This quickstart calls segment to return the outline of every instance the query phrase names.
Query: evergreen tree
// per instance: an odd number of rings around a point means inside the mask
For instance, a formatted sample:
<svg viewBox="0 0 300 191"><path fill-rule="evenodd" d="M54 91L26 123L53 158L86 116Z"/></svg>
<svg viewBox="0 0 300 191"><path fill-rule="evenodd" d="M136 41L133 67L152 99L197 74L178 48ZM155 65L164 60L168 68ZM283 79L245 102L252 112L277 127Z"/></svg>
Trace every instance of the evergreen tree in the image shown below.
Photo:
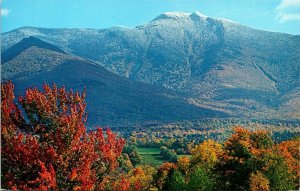
<svg viewBox="0 0 300 191"><path fill-rule="evenodd" d="M190 177L190 180L188 184L188 190L199 191L208 191L213 190L215 182L210 173L204 169L199 167L192 172L192 173Z"/></svg>
<svg viewBox="0 0 300 191"><path fill-rule="evenodd" d="M176 170L172 170L170 173L170 176L166 183L166 190L173 191L184 191L186 187L185 181L184 177L180 171Z"/></svg>

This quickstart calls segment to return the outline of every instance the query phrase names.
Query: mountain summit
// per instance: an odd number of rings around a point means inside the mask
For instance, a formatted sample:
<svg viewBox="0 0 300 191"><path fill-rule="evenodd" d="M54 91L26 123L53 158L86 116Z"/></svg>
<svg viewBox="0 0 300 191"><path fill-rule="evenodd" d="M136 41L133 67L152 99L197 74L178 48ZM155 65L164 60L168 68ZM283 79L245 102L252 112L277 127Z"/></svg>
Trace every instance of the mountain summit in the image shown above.
<svg viewBox="0 0 300 191"><path fill-rule="evenodd" d="M192 13L178 12L165 12L160 15L153 20L156 21L154 20L166 19L186 19L195 17L195 16L203 18L207 18L207 16L198 11Z"/></svg>

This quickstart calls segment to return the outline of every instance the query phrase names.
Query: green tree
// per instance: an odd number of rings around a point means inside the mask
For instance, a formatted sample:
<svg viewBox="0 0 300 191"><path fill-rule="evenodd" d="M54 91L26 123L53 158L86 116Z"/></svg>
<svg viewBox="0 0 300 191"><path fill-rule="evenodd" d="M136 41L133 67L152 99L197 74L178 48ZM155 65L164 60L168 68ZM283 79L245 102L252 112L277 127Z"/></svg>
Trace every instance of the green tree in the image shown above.
<svg viewBox="0 0 300 191"><path fill-rule="evenodd" d="M198 167L192 173L190 177L190 180L187 187L189 188L186 190L201 191L208 191L213 190L215 183L215 181L211 174L206 170L204 168Z"/></svg>
<svg viewBox="0 0 300 191"><path fill-rule="evenodd" d="M295 189L295 185L293 183L293 179L290 173L289 174L289 170L285 160L281 157L272 160L271 164L265 173L270 182L270 190L273 191L282 191L291 190Z"/></svg>
<svg viewBox="0 0 300 191"><path fill-rule="evenodd" d="M141 159L142 160L140 155L138 154L137 149L135 146L131 145L132 146L125 146L123 150L123 153L129 154L128 155L133 166L136 166L141 163Z"/></svg>
<svg viewBox="0 0 300 191"><path fill-rule="evenodd" d="M170 172L170 176L166 183L166 190L173 191L184 191L186 187L186 185L184 177L180 171L176 170L172 170L172 172Z"/></svg>
<svg viewBox="0 0 300 191"><path fill-rule="evenodd" d="M160 155L164 157L163 158L169 161L170 162L177 162L178 158L177 154L174 152L173 152L166 147L164 146L163 146L159 149L161 150Z"/></svg>

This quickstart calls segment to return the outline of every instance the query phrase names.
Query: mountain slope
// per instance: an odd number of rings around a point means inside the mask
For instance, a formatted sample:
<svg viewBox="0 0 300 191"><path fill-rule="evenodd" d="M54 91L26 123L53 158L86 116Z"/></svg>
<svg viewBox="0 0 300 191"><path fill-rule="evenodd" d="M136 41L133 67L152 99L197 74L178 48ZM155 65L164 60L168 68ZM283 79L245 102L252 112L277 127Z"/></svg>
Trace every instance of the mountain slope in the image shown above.
<svg viewBox="0 0 300 191"><path fill-rule="evenodd" d="M12 46L11 48L4 52L2 57L1 58L2 63L4 63L12 59L18 55L24 50L31 47L36 46L44 48L55 51L59 53L65 53L62 50L54 46L39 39L31 36L28 38L26 38L22 39L21 43L18 43Z"/></svg>
<svg viewBox="0 0 300 191"><path fill-rule="evenodd" d="M162 14L147 24L131 28L114 28L101 30L85 29L57 29L23 28L3 34L3 51L13 45L17 39L21 39L30 34L38 37L57 46L68 53L92 60L116 74L135 80L157 86L161 86L182 93L189 94L189 102L198 106L218 109L236 116L256 118L286 118L295 117L294 113L300 112L300 109L290 109L289 102L295 104L294 108L300 108L300 102L298 101L300 78L300 36L280 33L269 32L250 28L228 20L208 17L198 12L190 13L177 13L172 12Z"/></svg>
<svg viewBox="0 0 300 191"><path fill-rule="evenodd" d="M29 38L24 40L2 53L5 58L5 52L14 52L14 47L24 47L24 50L17 54L8 61L2 64L2 80L7 79L12 80L15 84L17 95L23 94L26 88L34 86L41 87L44 81L50 84L55 83L59 86L63 85L68 89L72 89L81 91L85 86L87 89L87 108L89 115L88 123L92 126L96 124L114 126L133 126L137 124L159 123L163 122L172 121L185 120L210 117L224 117L228 115L210 109L200 108L189 104L178 94L162 88L155 88L149 85L119 77L100 66L94 63L76 56L69 55L62 52L56 47L50 46L46 46L35 38ZM33 46L25 46L30 41Z"/></svg>

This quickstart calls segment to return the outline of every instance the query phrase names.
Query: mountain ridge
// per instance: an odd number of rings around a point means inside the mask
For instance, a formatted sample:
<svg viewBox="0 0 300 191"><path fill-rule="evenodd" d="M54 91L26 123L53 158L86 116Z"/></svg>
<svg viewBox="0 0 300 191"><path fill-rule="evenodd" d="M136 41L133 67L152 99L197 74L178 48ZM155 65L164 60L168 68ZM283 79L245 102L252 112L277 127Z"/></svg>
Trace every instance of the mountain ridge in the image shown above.
<svg viewBox="0 0 300 191"><path fill-rule="evenodd" d="M94 31L99 31L108 30L116 28L128 29L132 29L143 26L144 24L142 25L138 25L134 27L130 27L121 25L109 27L107 28L52 28L42 27L26 26L14 29L13 30L2 33L2 35L8 34L11 33L22 33L21 37L18 38L17 36L13 37L16 39L13 42L9 43L5 43L5 39L3 37L2 40L4 40L4 44L2 44L2 52L25 37L36 36L44 36L46 35L39 31L40 30L67 30L71 31L73 30ZM204 14L199 11L195 11L190 13L186 12L178 12L174 11L176 12L165 12L161 14L152 20L153 21L158 17L161 15L168 13L182 13L188 16L195 15L196 15L212 19L221 21L225 21L227 23L235 24L243 27L248 28L259 31L270 33L282 34L286 35L295 36L300 36L300 35L298 35L286 33L266 30L248 26L232 20L224 18L212 17L210 17Z"/></svg>
<svg viewBox="0 0 300 191"><path fill-rule="evenodd" d="M12 59L20 54L23 50L33 46L46 48L60 53L66 54L65 52L58 48L37 38L30 36L30 37L22 39L22 41L21 42L14 45L9 49L4 52L3 53L2 59L2 63L4 63ZM10 50L12 51L9 51Z"/></svg>
<svg viewBox="0 0 300 191"><path fill-rule="evenodd" d="M205 105L211 108L216 108L247 117L268 117L273 118L290 117L288 106L290 101L300 106L298 99L300 51L300 35L293 35L282 33L270 32L251 28L232 21L204 16L200 13L164 13L148 23L131 28L116 28L95 30L91 29L25 29L3 34L4 43L3 51L19 38L24 38L25 33L31 34L58 47L67 53L91 60L120 76L152 85L158 87L163 87L181 93L190 95L187 99L195 105ZM296 109L296 113L300 111Z"/></svg>

